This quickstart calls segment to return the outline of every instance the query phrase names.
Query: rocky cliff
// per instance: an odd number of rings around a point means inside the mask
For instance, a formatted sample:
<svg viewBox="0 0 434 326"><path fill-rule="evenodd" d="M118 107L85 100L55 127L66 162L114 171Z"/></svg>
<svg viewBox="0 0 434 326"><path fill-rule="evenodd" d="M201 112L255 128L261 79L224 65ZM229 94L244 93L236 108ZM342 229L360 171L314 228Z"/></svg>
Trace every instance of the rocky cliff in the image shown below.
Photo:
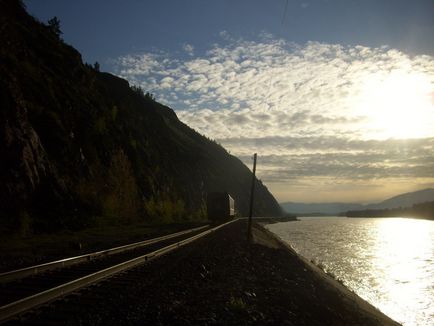
<svg viewBox="0 0 434 326"><path fill-rule="evenodd" d="M234 198L240 215L247 215L251 172L240 160L228 154L224 148L199 134L178 120L174 110L160 104L141 90L130 86L127 81L107 73L103 73L82 62L81 55L73 48L62 41L57 31L28 15L19 1L1 0L0 5L0 216L1 230L48 231L63 228L79 228L98 223L172 222L204 218L206 194L211 191L228 191ZM264 185L257 180L254 214L258 216L275 216L281 213L279 205Z"/></svg>

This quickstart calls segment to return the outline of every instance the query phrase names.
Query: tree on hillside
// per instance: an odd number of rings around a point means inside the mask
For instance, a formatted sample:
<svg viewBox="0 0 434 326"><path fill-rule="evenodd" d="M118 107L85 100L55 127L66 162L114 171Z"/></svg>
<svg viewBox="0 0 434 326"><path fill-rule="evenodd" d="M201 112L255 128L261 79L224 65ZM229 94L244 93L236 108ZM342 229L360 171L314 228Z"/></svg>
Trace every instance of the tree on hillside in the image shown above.
<svg viewBox="0 0 434 326"><path fill-rule="evenodd" d="M145 92L147 93L143 96L147 99L151 99L150 100L154 101L156 100L154 94L153 94L149 92Z"/></svg>
<svg viewBox="0 0 434 326"><path fill-rule="evenodd" d="M60 21L55 15L52 19L48 20L48 26L51 31L57 36L60 37L60 36L62 33L62 32L60 28Z"/></svg>
<svg viewBox="0 0 434 326"><path fill-rule="evenodd" d="M99 72L100 70L100 64L96 61L94 64L93 69L94 67L94 70Z"/></svg>
<svg viewBox="0 0 434 326"><path fill-rule="evenodd" d="M130 87L132 91L139 95L143 98L149 100L156 101L155 95L149 92L145 92L141 86L131 85Z"/></svg>

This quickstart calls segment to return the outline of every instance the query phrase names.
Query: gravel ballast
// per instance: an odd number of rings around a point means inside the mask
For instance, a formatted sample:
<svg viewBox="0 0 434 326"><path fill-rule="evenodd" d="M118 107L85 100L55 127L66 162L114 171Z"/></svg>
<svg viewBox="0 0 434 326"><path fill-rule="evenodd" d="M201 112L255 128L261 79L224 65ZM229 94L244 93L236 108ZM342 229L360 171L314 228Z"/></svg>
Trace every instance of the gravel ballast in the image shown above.
<svg viewBox="0 0 434 326"><path fill-rule="evenodd" d="M262 325L398 325L393 321L304 260L261 226L255 224L253 235L255 243L248 246L246 242L246 222L237 221L204 238L133 270L112 278L22 317L20 321L16 320L11 322L39 324L94 325L238 325L254 324Z"/></svg>

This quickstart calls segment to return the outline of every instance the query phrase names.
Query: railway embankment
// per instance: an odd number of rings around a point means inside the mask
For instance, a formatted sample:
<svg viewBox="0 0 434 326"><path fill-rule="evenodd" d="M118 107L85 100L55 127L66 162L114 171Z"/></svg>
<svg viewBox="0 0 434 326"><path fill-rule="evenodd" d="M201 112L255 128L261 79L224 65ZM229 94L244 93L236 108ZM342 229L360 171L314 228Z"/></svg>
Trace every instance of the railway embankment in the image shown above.
<svg viewBox="0 0 434 326"><path fill-rule="evenodd" d="M82 291L77 295L53 303L36 313L26 315L20 322L36 324L59 323L73 325L145 324L154 325L210 325L214 324L235 325L257 324L282 325L398 325L390 319L304 260L261 226L255 224L253 234L254 244L246 245L246 222L239 221L229 225L210 235L153 261Z"/></svg>

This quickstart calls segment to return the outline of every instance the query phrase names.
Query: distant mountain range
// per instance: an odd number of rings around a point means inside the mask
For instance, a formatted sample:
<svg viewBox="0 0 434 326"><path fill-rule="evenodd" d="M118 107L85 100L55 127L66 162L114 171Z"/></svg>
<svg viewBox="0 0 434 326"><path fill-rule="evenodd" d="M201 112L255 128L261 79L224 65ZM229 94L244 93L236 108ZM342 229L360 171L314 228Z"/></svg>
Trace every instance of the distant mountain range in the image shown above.
<svg viewBox="0 0 434 326"><path fill-rule="evenodd" d="M378 203L365 205L354 203L303 203L289 202L281 203L281 206L286 212L298 215L336 215L342 212L358 210L375 209L390 209L402 207L410 207L415 204L431 201L434 201L434 189L430 188L423 190L401 194Z"/></svg>

